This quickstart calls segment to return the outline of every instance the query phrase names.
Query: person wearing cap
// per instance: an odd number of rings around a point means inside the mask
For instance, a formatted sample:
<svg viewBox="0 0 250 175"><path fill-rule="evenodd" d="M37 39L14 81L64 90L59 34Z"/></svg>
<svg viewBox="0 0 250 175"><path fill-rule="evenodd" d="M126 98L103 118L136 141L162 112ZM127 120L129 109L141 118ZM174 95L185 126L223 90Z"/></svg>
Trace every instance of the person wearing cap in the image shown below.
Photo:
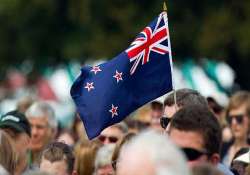
<svg viewBox="0 0 250 175"><path fill-rule="evenodd" d="M232 162L231 163L230 168L235 172L237 172L237 174L242 175L246 175L246 169L248 165L249 167L250 161L250 149L249 147L245 147L243 148L242 148L235 154Z"/></svg>
<svg viewBox="0 0 250 175"><path fill-rule="evenodd" d="M16 111L11 111L3 115L0 120L0 128L9 134L11 138L12 138L14 142L14 146L17 153L17 165L15 169L15 175L18 175L30 170L31 169L33 169L33 167L29 167L27 157L28 147L30 140L31 134L31 130L30 125L24 114L21 113L15 110Z"/></svg>

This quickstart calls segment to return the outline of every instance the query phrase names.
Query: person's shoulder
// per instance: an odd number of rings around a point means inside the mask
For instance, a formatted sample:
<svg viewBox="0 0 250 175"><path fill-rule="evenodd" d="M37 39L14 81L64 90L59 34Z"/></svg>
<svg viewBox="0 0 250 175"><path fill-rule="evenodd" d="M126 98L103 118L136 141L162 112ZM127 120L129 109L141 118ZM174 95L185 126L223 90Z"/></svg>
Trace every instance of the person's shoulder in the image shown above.
<svg viewBox="0 0 250 175"><path fill-rule="evenodd" d="M230 168L221 163L220 162L217 166L218 170L219 170L225 175L234 175L234 173L229 169Z"/></svg>

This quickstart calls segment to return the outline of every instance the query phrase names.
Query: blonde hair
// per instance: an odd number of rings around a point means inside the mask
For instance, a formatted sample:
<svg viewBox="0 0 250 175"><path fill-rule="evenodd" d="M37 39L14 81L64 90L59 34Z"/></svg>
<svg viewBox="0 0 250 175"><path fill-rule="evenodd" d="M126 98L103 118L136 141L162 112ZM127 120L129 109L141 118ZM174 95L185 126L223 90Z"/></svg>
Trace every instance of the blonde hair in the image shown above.
<svg viewBox="0 0 250 175"><path fill-rule="evenodd" d="M78 175L92 175L95 169L94 162L95 164L95 158L98 150L102 145L102 143L96 140L96 141L89 142L91 141L83 141L76 145L75 150L76 161L75 164L75 170L76 170Z"/></svg>
<svg viewBox="0 0 250 175"><path fill-rule="evenodd" d="M229 104L227 110L227 115L229 114L230 110L239 108L240 106L245 105L246 105L246 113L249 118L250 116L250 93L247 91L240 91L236 93L230 98Z"/></svg>
<svg viewBox="0 0 250 175"><path fill-rule="evenodd" d="M14 171L16 167L17 163L17 153L15 151L13 143L10 137L7 133L2 130L0 130L0 163L10 174L14 174Z"/></svg>

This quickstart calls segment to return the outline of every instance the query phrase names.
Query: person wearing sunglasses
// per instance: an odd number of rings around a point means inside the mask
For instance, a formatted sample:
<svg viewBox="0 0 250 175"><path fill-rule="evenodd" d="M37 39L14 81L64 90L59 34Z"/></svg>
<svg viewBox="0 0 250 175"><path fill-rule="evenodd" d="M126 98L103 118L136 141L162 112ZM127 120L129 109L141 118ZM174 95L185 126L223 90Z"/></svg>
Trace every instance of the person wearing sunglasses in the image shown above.
<svg viewBox="0 0 250 175"><path fill-rule="evenodd" d="M223 156L223 162L229 166L236 152L240 150L241 148L245 147L249 147L248 138L249 128L250 118L249 120L250 114L250 93L246 91L240 91L236 93L230 98L230 99L228 107L226 111L226 119L229 126L232 132L233 136L233 140L227 146L227 148Z"/></svg>
<svg viewBox="0 0 250 175"><path fill-rule="evenodd" d="M109 127L103 130L99 136L98 137L99 140L104 144L114 144L119 140L128 132L128 128L126 124L123 122L116 124Z"/></svg>
<svg viewBox="0 0 250 175"><path fill-rule="evenodd" d="M206 107L199 105L189 105L191 106L186 106L182 108L174 114L171 120L169 131L169 136L172 141L178 145L186 156L189 166L193 167L194 166L205 163L209 163L212 165L217 166L220 160L220 148L222 140L221 129L219 123L216 118L210 110Z"/></svg>

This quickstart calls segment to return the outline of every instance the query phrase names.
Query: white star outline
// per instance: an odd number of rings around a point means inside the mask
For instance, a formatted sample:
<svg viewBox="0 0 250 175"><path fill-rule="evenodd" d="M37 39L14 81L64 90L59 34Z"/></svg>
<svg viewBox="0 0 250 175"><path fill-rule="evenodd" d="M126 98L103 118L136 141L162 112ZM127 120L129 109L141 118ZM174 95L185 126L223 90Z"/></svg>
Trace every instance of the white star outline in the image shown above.
<svg viewBox="0 0 250 175"><path fill-rule="evenodd" d="M93 66L91 70L90 71L90 72L94 72L95 75L99 72L103 71L100 69L100 66Z"/></svg>
<svg viewBox="0 0 250 175"><path fill-rule="evenodd" d="M112 103L112 107L109 111L111 114L112 112L112 119L114 116L118 116L117 109L118 111L118 105L116 108Z"/></svg>
<svg viewBox="0 0 250 175"><path fill-rule="evenodd" d="M120 72L120 74L116 69L116 72L114 76L113 76L116 80L118 84L120 80L121 82L123 80L122 75L124 73Z"/></svg>
<svg viewBox="0 0 250 175"><path fill-rule="evenodd" d="M91 82L90 84L88 81L84 88L88 90L88 92L92 90L93 88L94 90L94 85L93 84L95 83Z"/></svg>

